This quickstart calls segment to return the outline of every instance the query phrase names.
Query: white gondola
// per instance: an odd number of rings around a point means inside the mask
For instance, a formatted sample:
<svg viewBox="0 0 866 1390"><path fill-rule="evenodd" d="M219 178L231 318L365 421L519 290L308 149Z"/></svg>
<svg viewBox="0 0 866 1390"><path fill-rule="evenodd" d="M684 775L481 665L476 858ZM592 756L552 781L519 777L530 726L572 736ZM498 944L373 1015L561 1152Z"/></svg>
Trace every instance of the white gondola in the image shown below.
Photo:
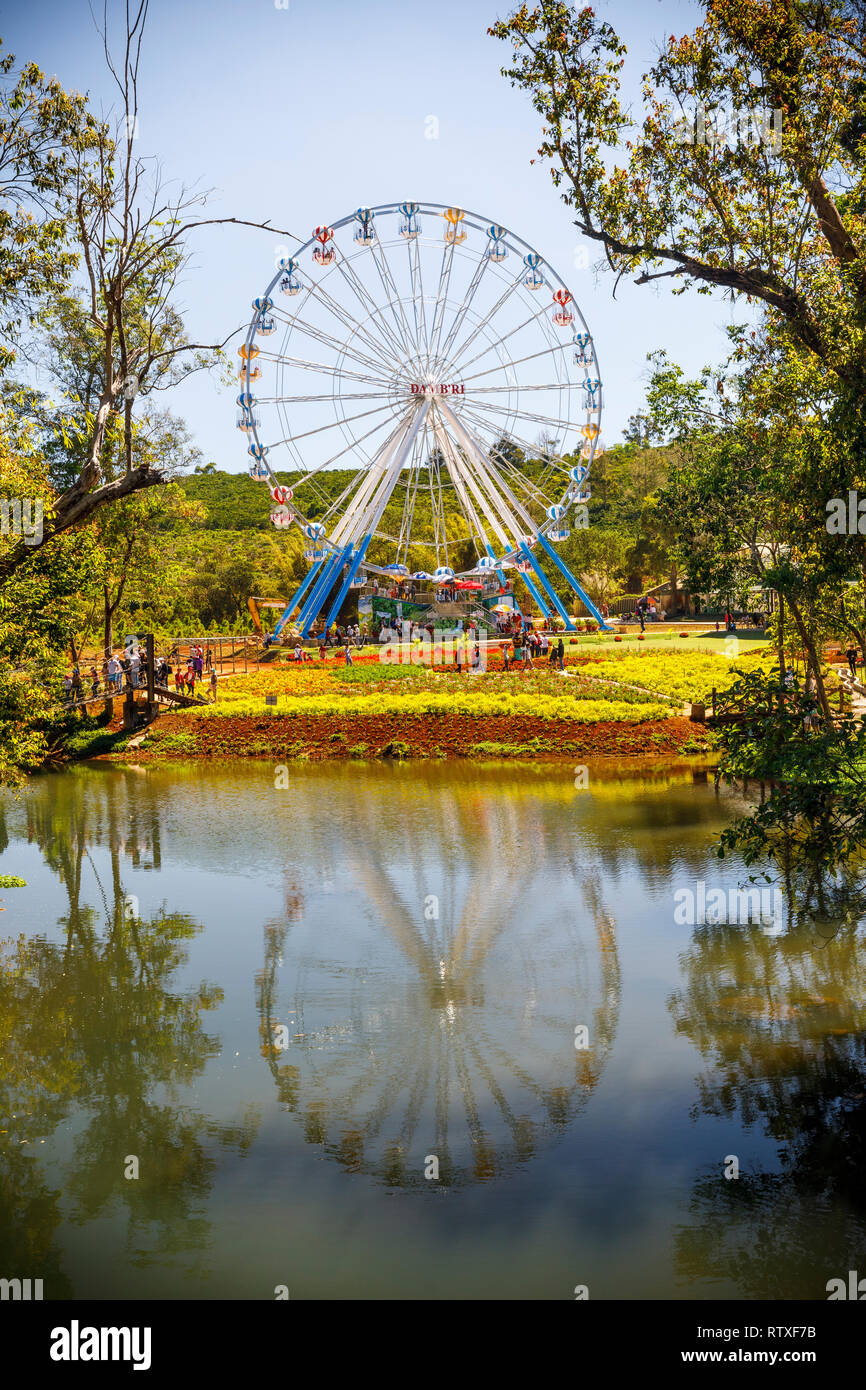
<svg viewBox="0 0 866 1390"><path fill-rule="evenodd" d="M452 568L445 566L439 566L433 573L433 579L437 582L444 582L454 578L454 572Z"/></svg>
<svg viewBox="0 0 866 1390"><path fill-rule="evenodd" d="M368 247L372 245L375 240L376 234L373 224L374 220L374 212L368 208L359 208L354 215L358 225L353 235L355 242L361 246Z"/></svg>
<svg viewBox="0 0 866 1390"><path fill-rule="evenodd" d="M255 330L258 336L269 336L276 331L276 321L272 318L263 316L256 321Z"/></svg>
<svg viewBox="0 0 866 1390"><path fill-rule="evenodd" d="M414 240L420 235L420 227L417 216L419 208L418 204L414 202L406 202L399 204L398 209L401 215L401 220L399 226L399 235L407 240Z"/></svg>
<svg viewBox="0 0 866 1390"><path fill-rule="evenodd" d="M260 462L253 462L249 468L249 475L253 480L260 481L265 481L268 477L268 470L264 463Z"/></svg>
<svg viewBox="0 0 866 1390"><path fill-rule="evenodd" d="M281 505L274 508L270 514L270 519L273 525L279 529L286 529L291 526L295 518L293 513L287 506Z"/></svg>
<svg viewBox="0 0 866 1390"><path fill-rule="evenodd" d="M305 543L304 556L308 561L317 562L325 557L326 549L324 544L325 536L325 527L320 523L311 522L304 526Z"/></svg>
<svg viewBox="0 0 866 1390"><path fill-rule="evenodd" d="M544 287L546 281L540 271L541 257L535 252L524 255L524 264L528 269L523 278L524 286L533 291L537 291Z"/></svg>
<svg viewBox="0 0 866 1390"><path fill-rule="evenodd" d="M506 229L496 224L490 224L487 229L488 240L486 251L487 258L497 264L507 259L508 251L505 243Z"/></svg>
<svg viewBox="0 0 866 1390"><path fill-rule="evenodd" d="M574 332L573 339L575 344L574 361L577 366L592 366L593 354L591 344L591 337L589 333Z"/></svg>
<svg viewBox="0 0 866 1390"><path fill-rule="evenodd" d="M574 322L574 313L567 307L571 301L571 296L568 290L560 288L552 295L556 306L552 318L553 323L557 326L563 328L569 327Z"/></svg>
<svg viewBox="0 0 866 1390"><path fill-rule="evenodd" d="M485 556L480 558L477 568L483 572L487 572L495 570L497 567L497 562L495 558L489 556Z"/></svg>

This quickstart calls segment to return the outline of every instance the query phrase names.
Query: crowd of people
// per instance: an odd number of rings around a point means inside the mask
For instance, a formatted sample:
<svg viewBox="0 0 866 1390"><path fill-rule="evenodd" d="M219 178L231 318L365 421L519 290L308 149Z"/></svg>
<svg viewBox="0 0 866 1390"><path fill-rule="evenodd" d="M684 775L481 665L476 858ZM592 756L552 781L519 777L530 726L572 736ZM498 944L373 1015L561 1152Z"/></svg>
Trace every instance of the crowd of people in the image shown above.
<svg viewBox="0 0 866 1390"><path fill-rule="evenodd" d="M560 671L564 670L565 647L561 635L557 640L545 631L539 633L530 628L524 628L512 638L503 640L500 645L505 672L515 669L520 665L523 670L534 669L534 661L546 662Z"/></svg>
<svg viewBox="0 0 866 1390"><path fill-rule="evenodd" d="M114 652L102 661L100 670L92 665L85 680L78 662L63 675L64 702L70 705L85 699L112 698L146 687L146 675L140 649L135 646L121 653ZM180 694L194 696L197 683L203 684L205 671L210 672L209 691L212 699L216 699L217 674L210 645L193 644L190 648L185 665L176 647L156 663L154 671L155 685L170 690L173 677L175 691Z"/></svg>

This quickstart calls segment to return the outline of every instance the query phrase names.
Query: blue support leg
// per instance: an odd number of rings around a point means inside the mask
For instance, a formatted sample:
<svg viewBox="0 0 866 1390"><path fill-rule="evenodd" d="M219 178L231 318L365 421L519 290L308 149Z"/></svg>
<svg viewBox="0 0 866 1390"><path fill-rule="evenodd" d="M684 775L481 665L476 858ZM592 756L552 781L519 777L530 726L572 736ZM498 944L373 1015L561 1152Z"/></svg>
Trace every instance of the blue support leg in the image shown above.
<svg viewBox="0 0 866 1390"><path fill-rule="evenodd" d="M353 548L349 543L336 558L336 562L328 577L324 580L321 588L312 605L308 607L306 619L301 629L302 638L306 638L318 613L321 609L338 578L342 569L352 552Z"/></svg>
<svg viewBox="0 0 866 1390"><path fill-rule="evenodd" d="M304 601L296 621L301 633L305 635L306 626L310 620L320 609L323 601L333 584L342 554L338 552L331 555L325 563L311 591Z"/></svg>
<svg viewBox="0 0 866 1390"><path fill-rule="evenodd" d="M278 638L287 621L303 599L305 594L324 564L324 558L312 566L300 587L295 594L293 598L283 611L278 620L273 633L274 639Z"/></svg>
<svg viewBox="0 0 866 1390"><path fill-rule="evenodd" d="M359 567L362 562L372 536L368 534L364 539L351 560L347 574L324 622L324 629L326 632L338 613Z"/></svg>
<svg viewBox="0 0 866 1390"><path fill-rule="evenodd" d="M524 572L520 572L522 578L533 597L541 609L543 614L547 619L550 615L550 611L542 595L528 573Z"/></svg>
<svg viewBox="0 0 866 1390"><path fill-rule="evenodd" d="M564 621L567 631L575 631L574 625L562 603L556 594L546 576L526 543L521 543L521 551L531 563L542 586L549 597L554 607Z"/></svg>
<svg viewBox="0 0 866 1390"><path fill-rule="evenodd" d="M539 535L539 542L552 561L561 572L590 613L598 623L601 631L614 631L605 621L599 611L583 590L578 582L565 564L543 535Z"/></svg>

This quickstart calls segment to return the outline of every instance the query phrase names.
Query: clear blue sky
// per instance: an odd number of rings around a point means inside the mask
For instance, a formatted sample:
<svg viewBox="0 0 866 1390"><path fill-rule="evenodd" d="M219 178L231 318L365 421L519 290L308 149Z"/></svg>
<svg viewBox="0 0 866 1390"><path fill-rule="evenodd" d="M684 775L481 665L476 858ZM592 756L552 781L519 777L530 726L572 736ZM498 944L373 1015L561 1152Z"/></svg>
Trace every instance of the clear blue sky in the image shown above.
<svg viewBox="0 0 866 1390"><path fill-rule="evenodd" d="M594 277L592 247L587 268L579 269L581 241L546 172L530 164L539 140L539 121L527 98L498 73L509 50L486 34L487 26L510 9L500 0L291 0L280 10L274 0L152 0L141 80L139 150L161 159L166 176L214 190L212 213L272 221L306 239L317 224L331 222L355 208L408 198L465 206L507 226L535 246L571 286L594 334L605 387L604 439L611 445L644 399L648 351L662 347L691 372L724 353L723 325L747 314L718 298L672 297L668 289L621 284L614 300L612 276ZM250 318L250 302L270 281L278 238L257 230L228 228L200 231L182 293L190 331L200 341L216 341ZM115 98L86 0L30 0L29 5L0 6L0 34L19 60L31 59L106 109ZM245 440L235 428L234 392L199 376L177 390L167 405L185 417L204 456L231 472L246 469ZM599 0L596 8L614 22L628 42L627 87L637 100L639 77L663 35L693 28L701 8L684 0ZM430 115L438 119L438 139L424 137ZM115 17L123 7L108 0Z"/></svg>

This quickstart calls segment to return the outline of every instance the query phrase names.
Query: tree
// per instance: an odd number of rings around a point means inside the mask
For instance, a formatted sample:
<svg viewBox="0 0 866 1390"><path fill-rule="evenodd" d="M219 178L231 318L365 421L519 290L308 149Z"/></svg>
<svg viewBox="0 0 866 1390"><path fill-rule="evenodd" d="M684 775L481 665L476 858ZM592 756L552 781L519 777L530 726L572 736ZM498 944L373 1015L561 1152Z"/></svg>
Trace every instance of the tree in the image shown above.
<svg viewBox="0 0 866 1390"><path fill-rule="evenodd" d="M545 0L532 8L524 4L488 32L512 45L514 63L502 72L529 94L545 125L539 151L583 235L597 242L616 277L637 272L637 284L670 277L680 292L691 286L706 294L716 287L758 302L773 313L799 347L816 356L841 383L863 398L863 325L866 318L863 139L866 8L838 0L709 0L702 22L690 36L669 36L642 84L648 111L639 125L620 103L620 75L628 51L620 36L589 7L575 10L560 0ZM733 110L738 128L733 139L722 121ZM625 164L615 160L624 145Z"/></svg>
<svg viewBox="0 0 866 1390"><path fill-rule="evenodd" d="M67 93L56 79L47 79L33 62L14 72L15 57L8 53L0 57L0 315L0 338L0 372L9 365L15 356L10 345L31 317L32 306L40 305L46 295L63 287L75 263L75 254L67 239L67 226L61 208L64 188L75 167L70 146L86 149L97 127L82 95Z"/></svg>
<svg viewBox="0 0 866 1390"><path fill-rule="evenodd" d="M16 166L25 192L41 212L48 239L62 236L81 278L70 298L42 306L50 321L79 322L87 387L74 401L82 413L81 468L48 515L38 548L93 515L100 507L165 481L164 472L147 461L134 464L133 449L135 403L213 364L234 330L216 343L191 343L175 303L178 280L189 261L188 238L200 227L231 223L257 227L297 240L291 233L245 219L204 217L209 194L172 189L163 181L158 167L133 153L138 114L138 79L149 0L126 5L124 29L116 60L108 38L106 7L102 37L106 63L118 90L121 112L116 120L98 121L90 115L80 118L80 128L62 129L63 173L41 187L39 168L31 175L21 158ZM33 556L20 544L9 547L0 559L0 583ZM116 457L116 431L122 436L123 468L114 475L109 465ZM38 150L41 128L33 121L30 145Z"/></svg>
<svg viewBox="0 0 866 1390"><path fill-rule="evenodd" d="M20 782L23 773L40 767L49 751L51 718L58 699L58 666L67 643L91 557L91 541L85 533L66 537L50 552L41 552L0 590L0 785ZM0 403L0 474L7 497L2 500L14 520L10 498L29 514L28 529L35 529L43 512L49 510L53 495L44 458L36 447L33 430ZM5 521L0 533L0 558L18 539Z"/></svg>

